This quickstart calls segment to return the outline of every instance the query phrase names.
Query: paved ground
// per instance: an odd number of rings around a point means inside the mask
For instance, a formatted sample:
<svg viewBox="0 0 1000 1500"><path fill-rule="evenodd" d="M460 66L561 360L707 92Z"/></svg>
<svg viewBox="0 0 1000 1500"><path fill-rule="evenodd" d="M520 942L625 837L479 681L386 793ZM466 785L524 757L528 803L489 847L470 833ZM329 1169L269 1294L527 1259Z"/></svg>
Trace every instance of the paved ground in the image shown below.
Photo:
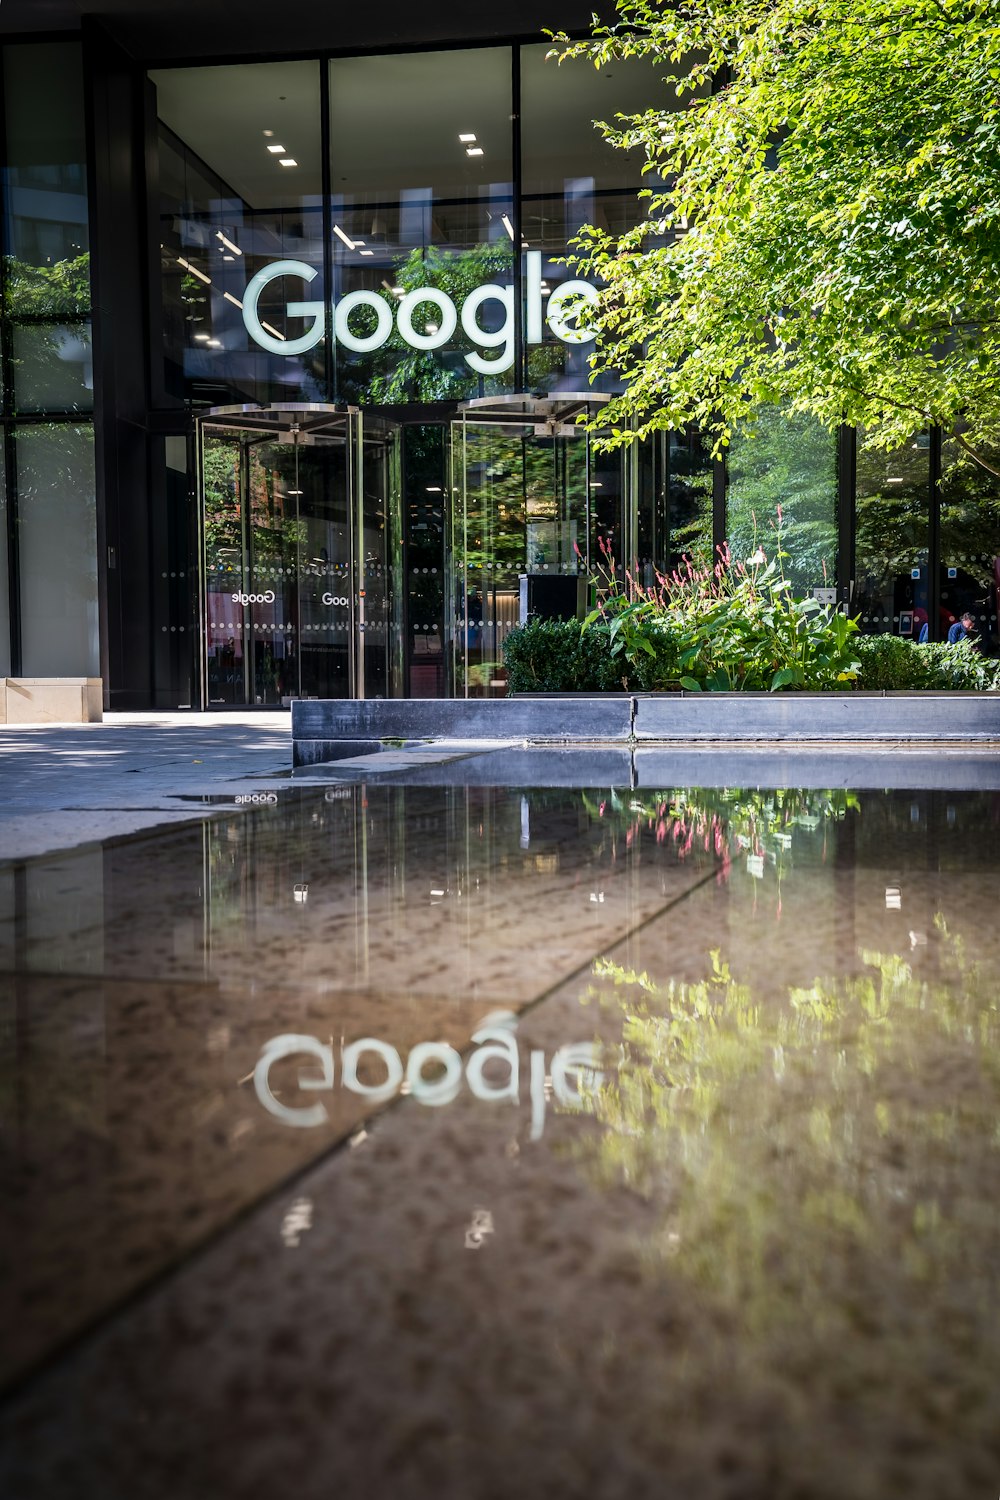
<svg viewBox="0 0 1000 1500"><path fill-rule="evenodd" d="M244 796L257 782L286 776L291 766L290 713L261 711L244 714L139 713L106 715L103 723L86 725L0 726L0 859L19 858L191 818L193 811L204 812L200 798Z"/></svg>

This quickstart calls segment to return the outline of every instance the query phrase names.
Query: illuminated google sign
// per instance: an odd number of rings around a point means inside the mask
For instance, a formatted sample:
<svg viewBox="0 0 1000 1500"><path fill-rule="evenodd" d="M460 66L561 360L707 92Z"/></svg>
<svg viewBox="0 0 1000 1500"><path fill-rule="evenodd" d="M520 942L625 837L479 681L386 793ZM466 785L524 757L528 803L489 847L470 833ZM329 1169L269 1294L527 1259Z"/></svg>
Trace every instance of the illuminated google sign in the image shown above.
<svg viewBox="0 0 1000 1500"><path fill-rule="evenodd" d="M395 308L382 294L369 290L354 290L329 306L333 338L346 349L358 353L371 353L384 345L395 330L406 345L421 352L441 348L451 340L459 326L477 349L499 351L492 355L470 351L463 356L471 368L481 374L498 374L510 368L514 360L514 287L488 283L475 288L458 307L445 290L427 285L403 294ZM285 278L311 284L319 274L316 268L298 260L280 260L263 267L248 283L243 300L243 320L250 338L260 347L275 355L292 356L304 353L320 342L327 333L327 304L317 300L289 300L285 307L286 317L309 319L312 325L301 337L280 339L265 328L257 308L263 290L273 282ZM528 344L542 343L545 323L556 337L567 344L585 344L595 339L594 331L578 322L583 304L597 305L597 288L582 280L569 280L553 289L543 310L542 255L534 250L526 255L526 301L525 334ZM481 323L482 310L491 302L503 310L501 326L486 328ZM415 324L417 309L433 309L432 321L421 330ZM358 329L363 316L367 331Z"/></svg>

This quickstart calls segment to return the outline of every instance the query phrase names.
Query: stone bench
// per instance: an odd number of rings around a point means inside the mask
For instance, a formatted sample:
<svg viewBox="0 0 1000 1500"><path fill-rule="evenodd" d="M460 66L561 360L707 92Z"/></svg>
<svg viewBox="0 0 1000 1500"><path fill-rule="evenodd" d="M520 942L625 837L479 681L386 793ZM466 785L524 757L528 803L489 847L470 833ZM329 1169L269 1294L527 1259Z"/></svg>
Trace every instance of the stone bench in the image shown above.
<svg viewBox="0 0 1000 1500"><path fill-rule="evenodd" d="M11 678L0 679L0 722L8 724L31 723L93 723L102 721L103 709L102 679L83 677Z"/></svg>

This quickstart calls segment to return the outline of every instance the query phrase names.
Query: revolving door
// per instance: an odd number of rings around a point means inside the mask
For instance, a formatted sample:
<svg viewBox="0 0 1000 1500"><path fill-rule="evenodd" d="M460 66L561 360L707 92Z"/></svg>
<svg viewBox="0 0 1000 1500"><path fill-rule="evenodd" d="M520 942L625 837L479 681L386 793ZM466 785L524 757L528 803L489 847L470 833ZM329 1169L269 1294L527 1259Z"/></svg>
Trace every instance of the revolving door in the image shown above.
<svg viewBox="0 0 1000 1500"><path fill-rule="evenodd" d="M198 432L202 588L202 700L205 707L283 705L295 698L399 696L402 682L402 633L396 612L401 598L399 433L396 426L349 408L289 406L216 408L199 417Z"/></svg>
<svg viewBox="0 0 1000 1500"><path fill-rule="evenodd" d="M507 688L502 648L506 636L525 614L573 617L584 612L589 578L600 563L627 557L628 514L620 456L597 453L577 417L594 413L609 398L596 394L537 396L514 395L475 399L464 403L451 431L451 494L446 607L446 630L452 693L456 696L503 696Z"/></svg>

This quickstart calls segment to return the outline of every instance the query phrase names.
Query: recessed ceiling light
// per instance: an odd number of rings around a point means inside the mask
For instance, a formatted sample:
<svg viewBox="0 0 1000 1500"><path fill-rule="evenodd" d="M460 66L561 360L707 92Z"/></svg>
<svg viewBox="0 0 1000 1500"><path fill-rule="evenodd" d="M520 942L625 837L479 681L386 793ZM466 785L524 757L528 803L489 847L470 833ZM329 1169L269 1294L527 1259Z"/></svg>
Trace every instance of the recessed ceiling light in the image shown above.
<svg viewBox="0 0 1000 1500"><path fill-rule="evenodd" d="M225 254L223 258L225 262L233 262L235 258L231 255Z"/></svg>
<svg viewBox="0 0 1000 1500"><path fill-rule="evenodd" d="M460 133L458 138L461 143L466 144L473 143L477 140L476 133Z"/></svg>
<svg viewBox="0 0 1000 1500"><path fill-rule="evenodd" d="M374 251L370 249L361 249L360 254L363 256L374 256Z"/></svg>
<svg viewBox="0 0 1000 1500"><path fill-rule="evenodd" d="M289 157L280 158L280 165L283 167L296 167L298 164L295 158Z"/></svg>
<svg viewBox="0 0 1000 1500"><path fill-rule="evenodd" d="M209 342L210 335L203 333L196 333L193 338L197 341Z"/></svg>
<svg viewBox="0 0 1000 1500"><path fill-rule="evenodd" d="M212 338L207 341L209 347L221 347L221 340L216 338Z"/></svg>
<svg viewBox="0 0 1000 1500"><path fill-rule="evenodd" d="M355 242L338 224L333 224L333 231L352 251L355 247Z"/></svg>
<svg viewBox="0 0 1000 1500"><path fill-rule="evenodd" d="M280 154L284 153L286 149L283 145L275 144L269 144L266 149L273 154Z"/></svg>
<svg viewBox="0 0 1000 1500"><path fill-rule="evenodd" d="M472 157L484 156L483 148L476 146L472 147L467 147L466 152L467 156Z"/></svg>
<svg viewBox="0 0 1000 1500"><path fill-rule="evenodd" d="M270 129L264 129L262 132L263 135L268 138L273 137L274 131Z"/></svg>

